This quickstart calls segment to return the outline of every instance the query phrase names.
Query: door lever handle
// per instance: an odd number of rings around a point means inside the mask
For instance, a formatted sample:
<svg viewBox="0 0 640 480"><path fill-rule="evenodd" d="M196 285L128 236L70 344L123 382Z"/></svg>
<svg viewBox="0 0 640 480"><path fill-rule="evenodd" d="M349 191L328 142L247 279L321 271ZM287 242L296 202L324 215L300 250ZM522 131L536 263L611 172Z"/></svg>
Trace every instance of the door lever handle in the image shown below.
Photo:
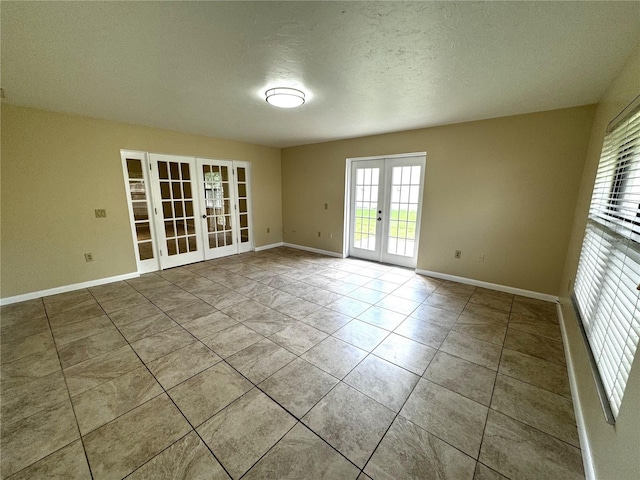
<svg viewBox="0 0 640 480"><path fill-rule="evenodd" d="M381 217L379 217L378 216L377 221L381 221Z"/></svg>
<svg viewBox="0 0 640 480"><path fill-rule="evenodd" d="M204 219L206 219L206 214L203 214L202 217Z"/></svg>

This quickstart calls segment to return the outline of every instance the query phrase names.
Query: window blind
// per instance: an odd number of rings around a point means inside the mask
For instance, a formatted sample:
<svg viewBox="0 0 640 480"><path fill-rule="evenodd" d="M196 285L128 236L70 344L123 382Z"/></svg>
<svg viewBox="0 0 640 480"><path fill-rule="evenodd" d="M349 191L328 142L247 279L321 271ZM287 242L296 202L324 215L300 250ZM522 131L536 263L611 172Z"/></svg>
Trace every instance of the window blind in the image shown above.
<svg viewBox="0 0 640 480"><path fill-rule="evenodd" d="M608 421L613 424L619 412L627 382L640 337L640 109L640 96L610 124L605 137L591 201L574 288L574 301L594 366L594 373Z"/></svg>

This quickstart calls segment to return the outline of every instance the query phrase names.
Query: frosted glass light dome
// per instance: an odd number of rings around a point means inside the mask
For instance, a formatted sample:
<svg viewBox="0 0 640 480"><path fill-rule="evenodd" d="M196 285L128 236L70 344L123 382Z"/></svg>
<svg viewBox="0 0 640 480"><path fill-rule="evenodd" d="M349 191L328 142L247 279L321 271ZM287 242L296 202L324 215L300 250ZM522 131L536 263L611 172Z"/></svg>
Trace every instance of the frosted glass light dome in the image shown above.
<svg viewBox="0 0 640 480"><path fill-rule="evenodd" d="M305 103L305 93L296 89L283 87L271 88L265 92L267 102L271 105L282 108L294 108L300 106Z"/></svg>

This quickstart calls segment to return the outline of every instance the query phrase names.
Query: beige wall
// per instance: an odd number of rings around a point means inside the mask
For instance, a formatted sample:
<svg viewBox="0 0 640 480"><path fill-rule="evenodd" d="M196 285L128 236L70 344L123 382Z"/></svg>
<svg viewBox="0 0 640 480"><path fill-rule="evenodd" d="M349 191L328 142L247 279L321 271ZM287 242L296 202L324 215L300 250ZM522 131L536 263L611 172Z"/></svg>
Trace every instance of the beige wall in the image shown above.
<svg viewBox="0 0 640 480"><path fill-rule="evenodd" d="M427 161L418 268L554 295L558 292L595 106L580 107L375 136L283 149L282 158L284 242L342 253L345 163L347 158L427 151ZM463 252L460 261L453 258L457 248ZM476 261L480 253L485 255L485 262Z"/></svg>
<svg viewBox="0 0 640 480"><path fill-rule="evenodd" d="M253 219L255 246L282 242L280 149L237 142L25 108L2 105L2 138L1 213L2 217L0 298L4 298L61 286L133 272L136 268L120 155L120 149L250 161L252 166ZM107 219L96 219L93 212L97 208L107 209ZM94 254L94 262L86 263L83 255L86 251Z"/></svg>
<svg viewBox="0 0 640 480"><path fill-rule="evenodd" d="M591 447L596 475L598 479L637 480L640 474L640 353L636 354L619 414L615 427L606 424L591 374L582 337L579 332L574 311L568 298L570 287L575 277L588 210L606 127L615 116L640 93L640 47L630 59L598 106L595 117L574 218L560 293L567 337L566 352L573 362L579 400L583 411L586 429Z"/></svg>

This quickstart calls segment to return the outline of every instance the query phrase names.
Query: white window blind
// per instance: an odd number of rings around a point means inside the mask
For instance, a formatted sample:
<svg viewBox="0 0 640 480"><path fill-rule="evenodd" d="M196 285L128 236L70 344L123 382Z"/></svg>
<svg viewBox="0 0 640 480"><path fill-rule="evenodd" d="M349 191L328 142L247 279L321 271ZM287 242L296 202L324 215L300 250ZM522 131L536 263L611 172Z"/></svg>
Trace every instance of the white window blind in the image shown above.
<svg viewBox="0 0 640 480"><path fill-rule="evenodd" d="M605 138L595 182L574 289L574 298L588 346L592 354L596 379L607 418L612 424L619 412L627 382L640 337L640 201L640 102L637 98L609 127Z"/></svg>

